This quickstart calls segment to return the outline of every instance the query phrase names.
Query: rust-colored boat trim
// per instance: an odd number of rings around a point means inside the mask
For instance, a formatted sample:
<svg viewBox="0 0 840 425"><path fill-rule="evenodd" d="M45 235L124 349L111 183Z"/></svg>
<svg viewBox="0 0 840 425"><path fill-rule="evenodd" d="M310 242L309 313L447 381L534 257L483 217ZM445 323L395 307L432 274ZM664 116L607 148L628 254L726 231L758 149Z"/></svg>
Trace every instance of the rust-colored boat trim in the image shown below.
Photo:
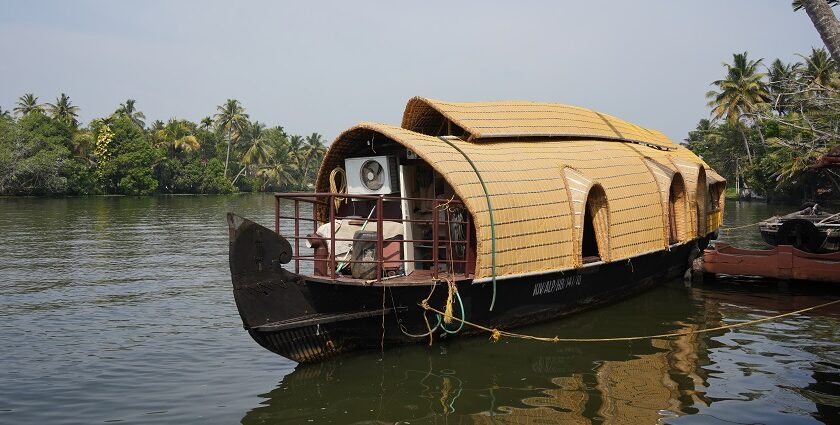
<svg viewBox="0 0 840 425"><path fill-rule="evenodd" d="M704 251L703 260L703 271L707 273L761 277L788 280L801 280L825 282L840 282L840 253L816 254L799 250L789 245L782 245L769 250L743 249L719 242Z"/></svg>

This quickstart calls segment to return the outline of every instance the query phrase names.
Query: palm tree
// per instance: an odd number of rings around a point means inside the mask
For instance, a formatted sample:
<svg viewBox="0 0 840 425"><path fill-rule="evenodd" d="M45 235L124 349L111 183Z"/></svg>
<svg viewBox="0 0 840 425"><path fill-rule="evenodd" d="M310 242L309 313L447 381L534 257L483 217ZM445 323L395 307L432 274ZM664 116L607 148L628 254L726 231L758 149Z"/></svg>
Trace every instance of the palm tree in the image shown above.
<svg viewBox="0 0 840 425"><path fill-rule="evenodd" d="M828 49L834 61L840 63L840 23L831 8L839 3L837 0L797 0L793 1L793 10L798 10L804 7L807 13Z"/></svg>
<svg viewBox="0 0 840 425"><path fill-rule="evenodd" d="M55 104L51 103L46 104L47 111L51 117L68 125L74 128L78 126L77 118L79 109L77 106L73 105L69 97L65 93L61 93L60 97L57 98Z"/></svg>
<svg viewBox="0 0 840 425"><path fill-rule="evenodd" d="M305 140L302 136L296 135L291 135L288 139L288 157L295 165L295 180L300 185L305 183L305 176L301 174L306 169L304 148L305 144Z"/></svg>
<svg viewBox="0 0 840 425"><path fill-rule="evenodd" d="M10 111L6 110L2 110L4 109L1 107L0 108L0 117L7 118L11 118L11 116Z"/></svg>
<svg viewBox="0 0 840 425"><path fill-rule="evenodd" d="M231 145L240 139L243 131L249 123L249 116L245 113L245 109L238 100L232 99L228 99L225 103L217 107L217 112L214 116L215 123L218 131L226 135L227 141L227 150L224 171L224 175L227 179L227 173L230 156Z"/></svg>
<svg viewBox="0 0 840 425"><path fill-rule="evenodd" d="M264 136L263 131L266 126L258 121L249 125L245 131L243 139L249 144L248 148L242 157L241 162L243 166L242 170L237 174L232 183L235 183L238 179L249 167L254 166L259 167L269 163L275 155L274 149L268 144L268 140Z"/></svg>
<svg viewBox="0 0 840 425"><path fill-rule="evenodd" d="M305 138L305 145L303 146L304 168L302 175L302 178L309 179L310 168L313 163L318 163L320 166L321 158L326 151L326 147L320 134L316 133L313 133Z"/></svg>
<svg viewBox="0 0 840 425"><path fill-rule="evenodd" d="M781 115L785 113L790 102L791 98L791 93L794 89L792 82L796 79L801 63L791 64L783 63L780 59L776 59L768 69L768 76L769 80L768 87L772 100L773 108Z"/></svg>
<svg viewBox="0 0 840 425"><path fill-rule="evenodd" d="M207 116L200 121L200 128L205 129L205 130L211 128L213 125L213 121L211 117Z"/></svg>
<svg viewBox="0 0 840 425"><path fill-rule="evenodd" d="M749 60L746 52L733 54L733 64L723 64L727 69L727 75L725 79L715 81L712 84L718 87L720 91L708 91L707 96L710 100L708 104L712 109L711 115L716 119L725 118L728 122L737 126L742 136L748 159L752 165L752 157L749 147L749 142L746 136L741 120L745 115L754 114L760 109L760 105L767 103L770 99L767 86L763 79L765 74L757 72L757 68L763 59L755 61Z"/></svg>
<svg viewBox="0 0 840 425"><path fill-rule="evenodd" d="M803 75L808 82L810 86L815 86L824 88L828 86L832 77L836 72L836 64L829 56L825 49L819 48L820 49L812 48L812 52L810 56L798 55L805 60L805 67L802 72Z"/></svg>
<svg viewBox="0 0 840 425"><path fill-rule="evenodd" d="M161 130L165 127L165 123L163 121L159 120L154 120L156 121L153 121L149 129L149 131L153 134L160 130Z"/></svg>
<svg viewBox="0 0 840 425"><path fill-rule="evenodd" d="M125 103L120 104L119 108L115 111L115 114L127 116L129 118L138 126L141 128L145 128L145 114L142 112L137 110L135 105L137 100L131 99L127 99Z"/></svg>
<svg viewBox="0 0 840 425"><path fill-rule="evenodd" d="M17 102L14 111L20 116L24 116L32 112L43 112L43 106L38 104L38 98L31 93L27 93L20 97Z"/></svg>
<svg viewBox="0 0 840 425"><path fill-rule="evenodd" d="M276 188L280 188L285 184L290 184L293 180L293 176L296 171L294 164L288 162L276 161L270 165L262 167L257 170L256 175L264 179L262 189L265 189L269 183L274 182Z"/></svg>
<svg viewBox="0 0 840 425"><path fill-rule="evenodd" d="M192 129L186 121L170 119L166 125L152 133L152 138L156 146L165 146L172 152L192 152L200 149L200 143L196 137L192 134Z"/></svg>

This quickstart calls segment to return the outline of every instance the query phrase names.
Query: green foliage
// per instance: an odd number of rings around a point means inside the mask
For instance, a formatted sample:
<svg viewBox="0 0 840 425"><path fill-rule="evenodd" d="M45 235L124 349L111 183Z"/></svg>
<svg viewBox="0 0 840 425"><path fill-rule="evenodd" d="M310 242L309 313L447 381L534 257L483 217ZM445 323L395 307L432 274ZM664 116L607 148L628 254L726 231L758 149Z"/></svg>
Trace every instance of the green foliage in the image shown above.
<svg viewBox="0 0 840 425"><path fill-rule="evenodd" d="M700 155L731 182L738 182L754 194L765 196L769 200L798 201L840 196L840 188L829 175L833 170L816 169L812 167L818 158L840 142L840 76L835 65L824 49L812 49L810 56L801 56L804 62L787 64L777 59L769 66L767 75L757 72L761 60L749 61L746 53L735 54L733 65L726 64L727 78L711 83L722 90L709 92L712 120L702 120L686 140L688 148Z"/></svg>
<svg viewBox="0 0 840 425"><path fill-rule="evenodd" d="M30 113L37 112L43 112L43 106L38 104L38 97L31 93L27 93L19 98L13 111L20 116L25 116Z"/></svg>
<svg viewBox="0 0 840 425"><path fill-rule="evenodd" d="M61 93L60 97L57 98L55 103L46 103L46 109L49 115L54 119L63 123L68 126L75 128L78 124L77 118L79 109L78 107L73 105L69 97L65 93Z"/></svg>
<svg viewBox="0 0 840 425"><path fill-rule="evenodd" d="M207 164L199 186L199 192L207 194L219 194L232 193L236 191L232 184L224 175L224 165L219 159L212 159Z"/></svg>
<svg viewBox="0 0 840 425"><path fill-rule="evenodd" d="M77 158L72 158L66 164L63 173L66 179L67 184L66 193L70 195L89 195L98 193L99 181L96 170L91 163L86 160Z"/></svg>
<svg viewBox="0 0 840 425"><path fill-rule="evenodd" d="M36 113L27 115L17 122L7 119L0 120L0 193L18 195L38 195L61 194L67 192L67 182L64 176L64 169L70 157L70 153L64 142L69 139L70 132L66 126L41 114Z"/></svg>
<svg viewBox="0 0 840 425"><path fill-rule="evenodd" d="M308 137L288 136L281 126L267 128L263 123L250 122L242 104L232 99L217 108L216 120L206 117L198 124L185 120L154 121L145 128L145 114L137 109L135 100L129 99L120 105L112 115L92 120L88 127L80 127L77 119L79 110L64 93L54 103L40 104L35 94L29 93L18 98L14 116L4 110L0 117L0 195L79 195L102 194L146 195L154 193L183 193L210 194L243 191L292 190L306 188L314 179L325 152L322 137L315 132Z"/></svg>
<svg viewBox="0 0 840 425"><path fill-rule="evenodd" d="M112 139L108 146L111 157L105 164L101 164L103 183L106 192L134 195L152 194L159 185L153 176L152 168L159 155L150 144L144 132L128 116L115 116L111 125L107 126L113 133Z"/></svg>
<svg viewBox="0 0 840 425"><path fill-rule="evenodd" d="M151 170L144 168L130 168L125 172L123 177L120 180L118 186L121 192L128 195L148 195L154 193L154 192L158 185L158 181L153 176Z"/></svg>

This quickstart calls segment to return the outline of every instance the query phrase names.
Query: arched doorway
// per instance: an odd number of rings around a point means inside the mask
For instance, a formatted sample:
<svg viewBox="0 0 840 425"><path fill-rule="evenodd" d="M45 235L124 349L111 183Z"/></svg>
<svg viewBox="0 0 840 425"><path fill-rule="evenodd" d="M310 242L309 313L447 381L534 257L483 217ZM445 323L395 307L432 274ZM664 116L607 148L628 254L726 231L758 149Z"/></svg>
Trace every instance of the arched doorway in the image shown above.
<svg viewBox="0 0 840 425"><path fill-rule="evenodd" d="M695 204L697 220L697 229L696 227L697 237L705 237L707 233L707 218L708 189L706 175L704 168L700 167L698 172L696 193L695 194Z"/></svg>
<svg viewBox="0 0 840 425"><path fill-rule="evenodd" d="M606 195L602 187L597 184L591 187L587 196L582 236L581 241L581 255L583 263L589 263L599 261L606 261L609 257L609 231L608 204Z"/></svg>
<svg viewBox="0 0 840 425"><path fill-rule="evenodd" d="M669 244L673 244L686 241L687 239L686 228L687 206L687 199L685 183L680 173L673 176L669 190L668 213L669 233Z"/></svg>

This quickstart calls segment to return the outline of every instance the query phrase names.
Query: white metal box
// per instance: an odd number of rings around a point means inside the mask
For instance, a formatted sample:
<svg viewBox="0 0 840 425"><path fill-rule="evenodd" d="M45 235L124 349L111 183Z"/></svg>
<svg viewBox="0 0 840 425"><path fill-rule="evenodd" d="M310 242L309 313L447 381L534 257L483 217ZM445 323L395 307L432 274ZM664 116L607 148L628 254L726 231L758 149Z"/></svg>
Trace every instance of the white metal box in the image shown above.
<svg viewBox="0 0 840 425"><path fill-rule="evenodd" d="M360 195L391 194L399 191L399 180L396 157L390 156L375 156L371 157L349 158L345 159L345 167L347 183L347 193L353 195Z"/></svg>

